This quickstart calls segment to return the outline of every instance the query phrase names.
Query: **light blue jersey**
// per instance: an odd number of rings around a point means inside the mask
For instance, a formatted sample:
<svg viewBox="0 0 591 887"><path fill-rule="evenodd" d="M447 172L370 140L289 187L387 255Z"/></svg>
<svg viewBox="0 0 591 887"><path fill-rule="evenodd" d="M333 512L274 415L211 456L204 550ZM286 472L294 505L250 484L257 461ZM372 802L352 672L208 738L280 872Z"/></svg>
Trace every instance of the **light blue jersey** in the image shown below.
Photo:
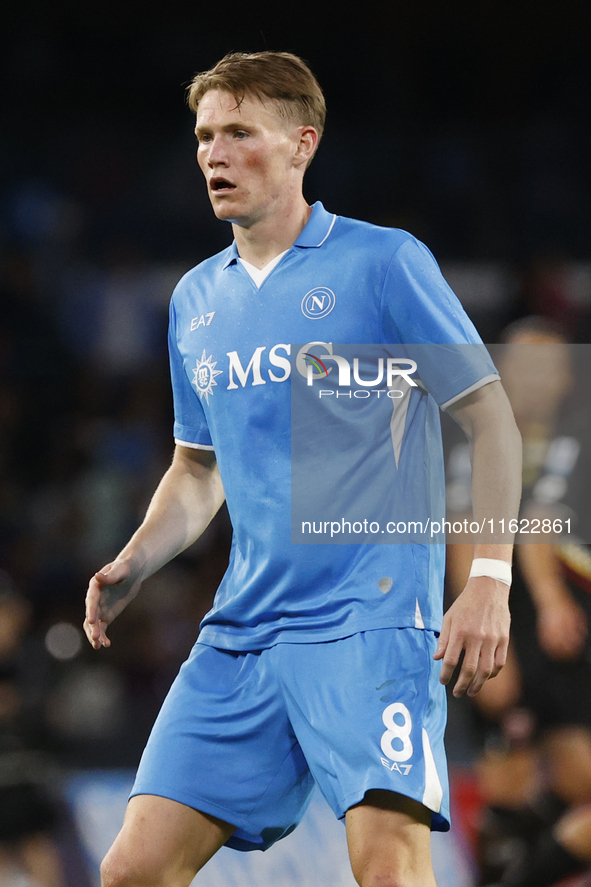
<svg viewBox="0 0 591 887"><path fill-rule="evenodd" d="M303 343L309 353L320 354L326 343L481 344L481 340L427 248L408 233L335 216L317 202L303 232L258 288L240 261L235 244L189 271L176 287L171 304L170 349L175 412L174 439L186 446L215 450L234 531L230 563L210 611L203 620L199 642L228 650L257 650L282 642L314 642L341 638L366 630L399 627L425 628L438 631L441 625L444 554L443 545L291 544L291 489L290 378L292 371L292 342ZM414 396L410 406L413 441L420 440L424 452L434 452L434 466L425 477L425 483L444 491L435 405L445 406L464 393L499 377L490 359L465 360L457 348L442 374L435 365L425 370L420 397ZM401 488L405 488L403 449L399 448L397 469ZM402 427L397 443L403 448L405 431ZM414 471L417 464L410 459L408 471Z"/></svg>

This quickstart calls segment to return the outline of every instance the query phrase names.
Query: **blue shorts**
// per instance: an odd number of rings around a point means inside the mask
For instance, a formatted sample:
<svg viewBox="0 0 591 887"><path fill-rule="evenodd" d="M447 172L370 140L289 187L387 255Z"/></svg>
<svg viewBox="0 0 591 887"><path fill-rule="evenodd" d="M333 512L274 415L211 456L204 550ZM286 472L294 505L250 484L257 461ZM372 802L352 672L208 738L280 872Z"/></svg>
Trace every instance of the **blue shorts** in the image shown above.
<svg viewBox="0 0 591 887"><path fill-rule="evenodd" d="M434 632L409 628L371 630L325 643L280 644L255 652L232 652L196 643L187 662L182 667L162 707L142 757L132 793L168 797L237 826L227 845L241 850L266 849L293 830L304 815L315 781L339 819L371 789L388 789L421 802L432 811L432 829L446 831L449 827L449 806L446 762L443 741L446 717L445 689L439 682L440 663L433 660L437 642Z"/></svg>

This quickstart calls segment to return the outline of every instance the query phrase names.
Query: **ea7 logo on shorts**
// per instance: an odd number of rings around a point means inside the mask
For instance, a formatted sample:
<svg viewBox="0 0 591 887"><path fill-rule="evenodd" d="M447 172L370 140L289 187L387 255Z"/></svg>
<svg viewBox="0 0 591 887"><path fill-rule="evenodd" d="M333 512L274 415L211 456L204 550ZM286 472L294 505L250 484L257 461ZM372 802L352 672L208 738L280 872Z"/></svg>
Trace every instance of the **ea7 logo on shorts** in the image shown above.
<svg viewBox="0 0 591 887"><path fill-rule="evenodd" d="M334 292L326 287L316 287L307 293L302 300L301 307L302 312L308 319L320 319L327 316L333 309L336 302L336 298Z"/></svg>
<svg viewBox="0 0 591 887"><path fill-rule="evenodd" d="M382 765L387 769L391 771L396 771L405 776L409 775L411 769L413 765L404 764L400 765L396 762L392 763L386 759L382 757L381 760Z"/></svg>

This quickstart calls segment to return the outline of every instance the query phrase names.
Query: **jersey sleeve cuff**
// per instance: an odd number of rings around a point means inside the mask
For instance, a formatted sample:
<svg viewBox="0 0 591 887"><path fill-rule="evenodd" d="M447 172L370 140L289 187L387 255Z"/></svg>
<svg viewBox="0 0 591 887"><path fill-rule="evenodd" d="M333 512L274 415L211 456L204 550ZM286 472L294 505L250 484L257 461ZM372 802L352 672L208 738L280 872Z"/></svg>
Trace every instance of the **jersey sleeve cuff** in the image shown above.
<svg viewBox="0 0 591 887"><path fill-rule="evenodd" d="M207 427L203 425L186 425L182 424L176 419L172 428L174 441L188 447L213 450L213 443Z"/></svg>
<svg viewBox="0 0 591 887"><path fill-rule="evenodd" d="M448 400L440 405L440 410L446 410L455 403L481 387L491 382L500 380L500 375L495 373L486 376L452 397Z"/></svg>
<svg viewBox="0 0 591 887"><path fill-rule="evenodd" d="M175 438L174 440L175 444L189 448L205 450L210 451L214 451L214 445L209 445L185 441Z"/></svg>

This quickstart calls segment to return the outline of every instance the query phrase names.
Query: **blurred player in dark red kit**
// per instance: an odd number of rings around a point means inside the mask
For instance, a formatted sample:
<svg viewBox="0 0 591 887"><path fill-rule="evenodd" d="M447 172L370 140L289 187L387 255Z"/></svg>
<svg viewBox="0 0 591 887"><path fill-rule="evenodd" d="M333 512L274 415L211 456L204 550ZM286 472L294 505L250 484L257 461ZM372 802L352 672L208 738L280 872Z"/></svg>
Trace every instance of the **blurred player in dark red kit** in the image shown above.
<svg viewBox="0 0 591 887"><path fill-rule="evenodd" d="M568 874L584 871L591 863L591 648L589 629L591 617L591 426L588 407L589 375L581 345L572 350L559 326L546 318L532 317L515 322L503 333L505 347L497 362L522 435L524 452L522 517L526 520L568 520L569 531L552 544L517 544L512 593L512 641L505 670L486 686L474 702L489 722L501 725L501 742L489 747L478 767L482 789L490 807L483 822L480 853L482 885L498 881L507 887L549 887ZM466 554L463 546L451 546L448 559L451 582L461 584Z"/></svg>

